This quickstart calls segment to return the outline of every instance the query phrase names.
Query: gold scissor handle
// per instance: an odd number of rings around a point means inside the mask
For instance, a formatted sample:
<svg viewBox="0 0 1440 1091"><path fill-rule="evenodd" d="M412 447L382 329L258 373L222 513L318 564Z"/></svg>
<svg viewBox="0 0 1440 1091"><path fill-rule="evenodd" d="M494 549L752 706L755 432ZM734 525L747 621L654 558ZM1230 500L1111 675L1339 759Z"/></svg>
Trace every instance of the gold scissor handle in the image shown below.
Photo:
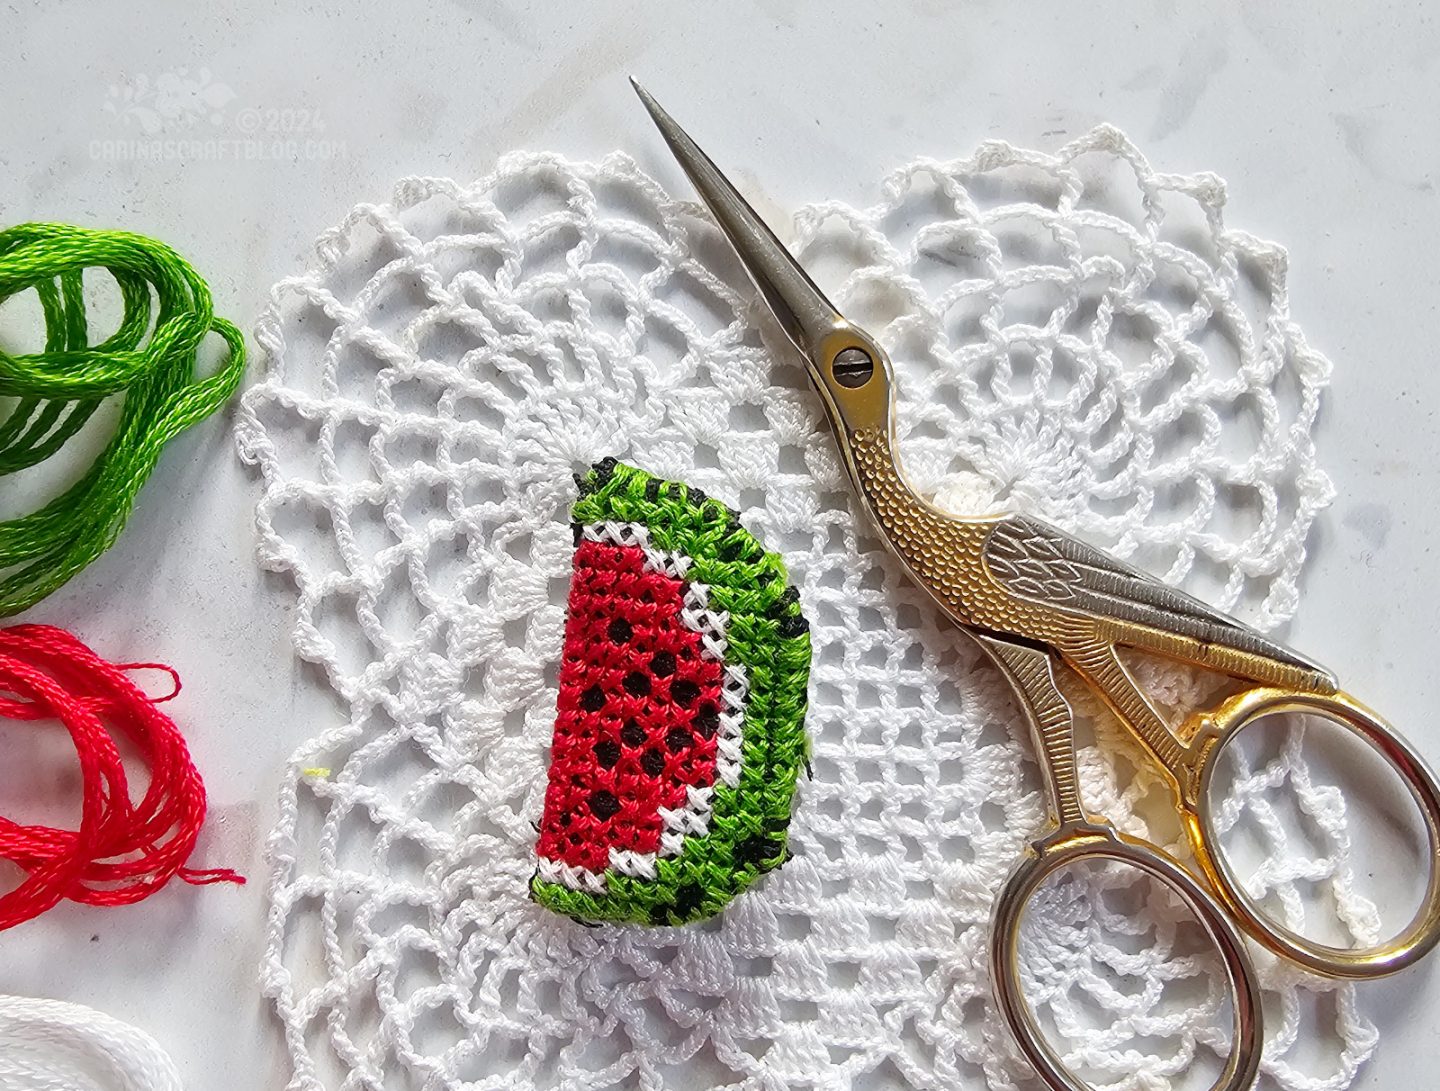
<svg viewBox="0 0 1440 1091"><path fill-rule="evenodd" d="M1049 832L1027 845L994 903L990 936L991 986L1002 1013L1021 1048L1052 1091L1089 1091L1086 1082L1072 1071L1048 1043L1024 997L1020 981L1019 944L1023 911L1040 885L1056 871L1083 859L1110 859L1144 871L1173 890L1195 916L1222 957L1232 996L1233 1027L1231 1053L1212 1091L1240 1091L1250 1085L1258 1069L1262 1042L1259 990L1240 934L1221 904L1179 864L1155 846L1087 818L1080 800L1073 737L1073 712L1055 680L1056 658L1051 650L986 633L972 633L1014 688L1039 752L1051 817Z"/></svg>
<svg viewBox="0 0 1440 1091"><path fill-rule="evenodd" d="M1409 966L1440 943L1440 784L1413 748L1392 728L1362 704L1343 692L1325 695L1277 688L1256 688L1235 695L1214 710L1196 714L1185 730L1194 736L1190 751L1200 760L1199 776L1192 778L1193 797L1182 791L1181 812L1197 862L1225 908L1257 942L1279 955L1319 974L1343 978L1370 978L1389 974ZM1221 850L1209 797L1220 754L1238 731L1263 716L1289 712L1312 713L1344 728L1368 744L1401 778L1422 814L1428 840L1429 873L1424 898L1410 922L1393 938L1366 948L1340 948L1315 942L1273 920L1248 894Z"/></svg>
<svg viewBox="0 0 1440 1091"><path fill-rule="evenodd" d="M1021 989L1019 945L1023 911L1038 888L1053 873L1079 861L1090 859L1118 861L1143 871L1170 888L1181 899L1200 924L1222 958L1232 997L1231 1051L1212 1091L1241 1091L1251 1085L1258 1069L1263 1041L1260 1016L1260 992L1240 934L1221 905L1182 866L1153 845L1098 823L1082 822L1062 824L1044 838L1029 845L1002 888L993 910L990 937L990 961L993 991L1002 1012L1023 1053L1052 1091L1089 1091L1089 1085L1068 1067L1046 1039Z"/></svg>

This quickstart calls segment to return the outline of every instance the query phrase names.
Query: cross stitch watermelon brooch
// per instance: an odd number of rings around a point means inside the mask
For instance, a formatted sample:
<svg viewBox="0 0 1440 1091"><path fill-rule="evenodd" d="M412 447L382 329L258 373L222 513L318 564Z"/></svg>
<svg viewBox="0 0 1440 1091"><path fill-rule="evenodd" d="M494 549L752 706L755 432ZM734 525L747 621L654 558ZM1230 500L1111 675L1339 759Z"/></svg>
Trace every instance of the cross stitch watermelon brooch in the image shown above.
<svg viewBox="0 0 1440 1091"><path fill-rule="evenodd" d="M535 901L579 920L677 925L708 917L787 857L787 832L795 783L808 751L803 726L810 658L809 629L778 554L766 552L739 523L735 512L701 492L608 459L583 476L572 512L576 543L549 775L531 890Z"/></svg>

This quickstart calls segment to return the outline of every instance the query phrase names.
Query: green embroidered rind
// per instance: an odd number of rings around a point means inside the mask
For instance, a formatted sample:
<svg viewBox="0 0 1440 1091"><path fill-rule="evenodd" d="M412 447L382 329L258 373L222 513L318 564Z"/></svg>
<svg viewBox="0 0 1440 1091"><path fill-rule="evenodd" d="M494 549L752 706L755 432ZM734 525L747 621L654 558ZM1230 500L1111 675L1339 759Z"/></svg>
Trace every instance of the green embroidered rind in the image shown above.
<svg viewBox="0 0 1440 1091"><path fill-rule="evenodd" d="M764 873L779 866L788 857L787 834L796 780L809 755L804 723L811 652L808 628L780 557L767 551L739 524L736 512L699 491L607 458L579 480L580 494L571 511L576 524L610 521L644 524L655 548L683 553L693 561L686 578L709 586L711 609L728 613L726 660L743 665L749 688L743 711L741 768L737 787L717 783L707 834L687 837L678 856L658 859L656 880L608 874L606 894L591 894L534 877L531 892L538 903L579 920L679 925L712 916Z"/></svg>

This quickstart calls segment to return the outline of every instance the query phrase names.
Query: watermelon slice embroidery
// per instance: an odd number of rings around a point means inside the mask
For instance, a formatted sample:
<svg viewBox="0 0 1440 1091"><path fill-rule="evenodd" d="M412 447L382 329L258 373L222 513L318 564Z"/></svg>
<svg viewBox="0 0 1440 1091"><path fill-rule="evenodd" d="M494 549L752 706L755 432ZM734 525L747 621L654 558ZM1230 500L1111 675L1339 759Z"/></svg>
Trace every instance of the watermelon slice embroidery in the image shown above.
<svg viewBox="0 0 1440 1091"><path fill-rule="evenodd" d="M679 924L713 915L761 875L784 862L793 789L807 752L803 726L810 655L808 628L779 556L766 552L739 523L735 512L695 490L607 459L578 480L580 493L573 510L576 543L549 775L531 890L535 901L578 920Z"/></svg>

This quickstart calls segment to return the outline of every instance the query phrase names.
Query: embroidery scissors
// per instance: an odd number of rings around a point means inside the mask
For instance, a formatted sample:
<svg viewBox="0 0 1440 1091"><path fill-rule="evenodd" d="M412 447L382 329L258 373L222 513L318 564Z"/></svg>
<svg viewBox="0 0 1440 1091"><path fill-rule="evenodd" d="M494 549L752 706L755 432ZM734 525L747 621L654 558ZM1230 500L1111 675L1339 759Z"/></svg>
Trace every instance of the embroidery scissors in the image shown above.
<svg viewBox="0 0 1440 1091"><path fill-rule="evenodd" d="M1416 751L1374 713L1339 689L1335 676L1315 662L1144 572L1036 518L1017 513L966 519L942 512L912 491L895 455L893 369L878 341L840 313L719 169L656 101L632 78L636 90L671 150L733 247L782 330L803 359L858 497L894 556L945 615L976 639L1011 685L1029 723L1051 812L1048 828L1026 845L994 904L989 948L996 1001L1027 1058L1055 1091L1082 1091L1086 1086L1045 1039L1020 989L1019 928L1024 908L1047 877L1082 858L1116 861L1140 869L1172 889L1192 912L1220 954L1232 993L1231 1052L1214 1089L1231 1091L1250 1086L1258 1069L1262 1041L1259 988L1240 933L1311 971L1343 978L1377 977L1407 967L1440 942L1440 787ZM1385 759L1402 779L1422 813L1428 839L1429 876L1420 909L1396 937L1369 948L1341 948L1314 942L1274 920L1253 901L1221 852L1208 793L1223 746L1244 726L1262 717L1286 712L1317 714L1351 731ZM1085 813L1078 791L1072 710L1056 679L1062 664L1100 696L1167 776L1200 873L1196 876L1159 847ZM1117 653L1124 646L1227 674L1247 687L1211 708L1195 710L1176 728L1169 726Z"/></svg>

